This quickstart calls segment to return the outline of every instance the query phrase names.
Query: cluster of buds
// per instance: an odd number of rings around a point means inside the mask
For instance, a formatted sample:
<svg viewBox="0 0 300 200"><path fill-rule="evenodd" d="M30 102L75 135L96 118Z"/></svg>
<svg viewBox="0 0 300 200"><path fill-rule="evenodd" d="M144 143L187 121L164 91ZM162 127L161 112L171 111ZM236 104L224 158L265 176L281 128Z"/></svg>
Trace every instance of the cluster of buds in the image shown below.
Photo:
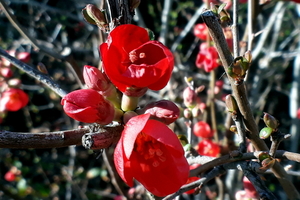
<svg viewBox="0 0 300 200"><path fill-rule="evenodd" d="M259 134L259 135L261 139L265 139L269 137L272 133L276 132L279 125L279 123L277 119L271 115L267 113L264 113L263 120L266 126L267 127L262 128Z"/></svg>
<svg viewBox="0 0 300 200"><path fill-rule="evenodd" d="M262 167L260 169L265 171L271 168L275 163L276 159L275 159L271 156L270 156L268 152L261 152L258 156L259 160L261 163Z"/></svg>
<svg viewBox="0 0 300 200"><path fill-rule="evenodd" d="M248 50L244 55L239 57L235 58L233 63L228 68L227 74L235 80L235 84L238 85L242 83L244 79L252 61L252 56L251 51Z"/></svg>

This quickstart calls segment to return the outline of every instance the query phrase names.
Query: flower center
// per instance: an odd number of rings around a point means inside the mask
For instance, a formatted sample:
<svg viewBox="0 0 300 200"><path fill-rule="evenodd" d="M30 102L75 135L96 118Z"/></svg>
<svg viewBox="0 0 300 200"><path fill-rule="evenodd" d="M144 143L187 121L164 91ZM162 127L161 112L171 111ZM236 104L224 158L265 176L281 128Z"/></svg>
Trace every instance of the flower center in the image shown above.
<svg viewBox="0 0 300 200"><path fill-rule="evenodd" d="M136 62L140 59L142 59L146 58L146 54L143 52L138 53L134 50L129 53L129 58L132 63L135 63Z"/></svg>
<svg viewBox="0 0 300 200"><path fill-rule="evenodd" d="M164 151L163 153L164 146L159 142L152 137L142 132L137 137L134 149L137 153L141 156L149 163L154 167L157 167L161 165L161 163L165 162L166 161L166 157L164 155Z"/></svg>

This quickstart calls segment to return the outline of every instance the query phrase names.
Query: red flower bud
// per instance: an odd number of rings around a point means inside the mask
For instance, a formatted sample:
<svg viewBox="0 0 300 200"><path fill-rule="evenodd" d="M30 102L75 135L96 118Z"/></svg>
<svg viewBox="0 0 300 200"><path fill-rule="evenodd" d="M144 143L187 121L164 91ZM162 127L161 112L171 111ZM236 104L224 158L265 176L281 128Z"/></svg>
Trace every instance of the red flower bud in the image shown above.
<svg viewBox="0 0 300 200"><path fill-rule="evenodd" d="M16 88L10 88L2 93L2 95L0 99L0 111L6 111L4 110L11 111L17 111L22 108L26 106L29 100L28 96L23 90Z"/></svg>
<svg viewBox="0 0 300 200"><path fill-rule="evenodd" d="M197 92L196 94L195 90L191 89L190 87L186 87L183 92L183 96L184 104L186 107L191 108L195 107L197 104Z"/></svg>
<svg viewBox="0 0 300 200"><path fill-rule="evenodd" d="M23 62L26 63L28 63L30 61L31 57L29 52L21 52L17 53L17 59L18 59Z"/></svg>
<svg viewBox="0 0 300 200"><path fill-rule="evenodd" d="M147 30L132 24L127 24L125 25L120 25L110 32L107 42L100 45L100 51L104 70L111 82L122 92L126 92L126 88L148 88L152 90L160 90L168 83L174 66L174 58L172 52L165 46L161 42L150 40Z"/></svg>
<svg viewBox="0 0 300 200"><path fill-rule="evenodd" d="M198 121L198 122L194 124L193 131L194 134L199 137L205 138L209 138L213 137L214 134L209 124L203 121Z"/></svg>
<svg viewBox="0 0 300 200"><path fill-rule="evenodd" d="M16 175L10 171L9 171L5 173L4 178L5 180L10 182L15 181L16 177Z"/></svg>
<svg viewBox="0 0 300 200"><path fill-rule="evenodd" d="M164 124L158 121L150 119L150 114L144 114L131 118L126 124L121 137L115 149L114 156L114 162L118 173L123 180L131 187L133 186L133 179L135 179L141 183L148 191L157 196L161 197L176 192L181 186L187 182L189 175L189 165L185 157L183 148L175 133Z"/></svg>
<svg viewBox="0 0 300 200"><path fill-rule="evenodd" d="M154 119L163 122L163 123L168 125L172 123L177 120L180 115L180 110L175 103L172 102L167 100L161 100L159 101L150 103L145 106L141 111L146 114L147 113L149 113L151 115L151 119Z"/></svg>
<svg viewBox="0 0 300 200"><path fill-rule="evenodd" d="M8 67L1 67L0 70L0 75L1 75L6 78L9 78L13 76L13 73L12 68Z"/></svg>
<svg viewBox="0 0 300 200"><path fill-rule="evenodd" d="M70 93L63 97L61 103L66 114L75 120L87 123L96 123L104 125L111 123L114 118L114 106L95 90L91 89L80 89L82 90L77 90Z"/></svg>
<svg viewBox="0 0 300 200"><path fill-rule="evenodd" d="M92 66L85 65L83 69L83 77L86 84L88 88L93 89L99 91L104 91L108 89L110 83L106 76L97 68Z"/></svg>

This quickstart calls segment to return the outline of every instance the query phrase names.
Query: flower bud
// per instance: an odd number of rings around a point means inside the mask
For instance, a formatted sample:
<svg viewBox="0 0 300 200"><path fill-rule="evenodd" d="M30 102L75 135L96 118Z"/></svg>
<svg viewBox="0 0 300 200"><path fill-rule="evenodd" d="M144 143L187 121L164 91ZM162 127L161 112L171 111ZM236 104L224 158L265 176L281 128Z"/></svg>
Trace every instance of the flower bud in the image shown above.
<svg viewBox="0 0 300 200"><path fill-rule="evenodd" d="M29 62L31 58L30 53L28 52L20 52L18 53L17 54L17 59L18 59L23 62L25 63L29 63Z"/></svg>
<svg viewBox="0 0 300 200"><path fill-rule="evenodd" d="M252 55L250 50L248 50L248 52L247 50L243 56L243 58L245 58L250 64L252 61Z"/></svg>
<svg viewBox="0 0 300 200"><path fill-rule="evenodd" d="M44 74L48 74L48 71L46 67L43 63L39 62L37 66L37 69Z"/></svg>
<svg viewBox="0 0 300 200"><path fill-rule="evenodd" d="M110 82L106 76L97 68L92 66L86 65L85 65L83 69L83 77L86 84L88 88L93 89L99 91L105 91L109 86Z"/></svg>
<svg viewBox="0 0 300 200"><path fill-rule="evenodd" d="M268 152L263 152L259 153L258 157L259 161L263 161L264 160L271 157Z"/></svg>
<svg viewBox="0 0 300 200"><path fill-rule="evenodd" d="M225 99L225 103L227 108L228 109L226 110L234 115L236 115L238 111L238 106L236 101L234 97L232 97L234 96L230 94L226 96Z"/></svg>
<svg viewBox="0 0 300 200"><path fill-rule="evenodd" d="M184 118L189 119L191 119L193 115L192 116L192 111L190 109L186 108L185 110L184 108L183 114Z"/></svg>
<svg viewBox="0 0 300 200"><path fill-rule="evenodd" d="M183 90L183 95L184 105L189 108L192 108L196 106L197 102L196 103L197 99L197 94L194 90L189 87L186 87L184 91Z"/></svg>
<svg viewBox="0 0 300 200"><path fill-rule="evenodd" d="M82 10L82 13L85 20L91 24L97 25L99 28L106 29L107 27L107 21L105 15L104 16L104 11L99 10L95 5L89 4Z"/></svg>
<svg viewBox="0 0 300 200"><path fill-rule="evenodd" d="M229 129L231 132L237 133L237 129L236 125L231 125Z"/></svg>
<svg viewBox="0 0 300 200"><path fill-rule="evenodd" d="M141 1L142 0L129 0L129 3L130 7L132 10L138 7Z"/></svg>
<svg viewBox="0 0 300 200"><path fill-rule="evenodd" d="M267 138L273 133L273 129L269 127L265 127L262 129L261 130L259 134L259 137L262 139L266 139Z"/></svg>
<svg viewBox="0 0 300 200"><path fill-rule="evenodd" d="M148 113L152 116L149 118L154 119L160 121L167 125L168 125L172 123L179 118L180 114L180 110L177 106L176 104L171 101L165 100L161 100L159 101L150 103L145 106L139 113L147 114Z"/></svg>
<svg viewBox="0 0 300 200"><path fill-rule="evenodd" d="M13 71L11 67L1 67L0 70L0 75L6 78L9 78L13 76Z"/></svg>
<svg viewBox="0 0 300 200"><path fill-rule="evenodd" d="M61 103L66 114L75 120L87 123L97 123L101 125L105 125L111 123L114 118L115 113L114 106L95 90L91 89L81 89L72 92L63 97Z"/></svg>
<svg viewBox="0 0 300 200"><path fill-rule="evenodd" d="M262 167L259 169L263 170L266 170L272 168L276 161L277 160L271 157L270 157L268 158L267 158L262 161L261 162Z"/></svg>
<svg viewBox="0 0 300 200"><path fill-rule="evenodd" d="M264 111L264 115L263 118L264 122L266 125L267 126L274 130L276 130L279 125L279 124L276 118L269 114L265 112Z"/></svg>

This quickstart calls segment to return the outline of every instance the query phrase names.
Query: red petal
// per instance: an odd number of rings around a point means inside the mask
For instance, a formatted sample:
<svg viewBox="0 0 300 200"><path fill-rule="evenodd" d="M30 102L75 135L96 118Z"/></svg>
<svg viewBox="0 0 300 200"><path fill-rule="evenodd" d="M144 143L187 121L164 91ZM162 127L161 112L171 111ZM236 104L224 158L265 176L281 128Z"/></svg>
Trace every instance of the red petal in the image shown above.
<svg viewBox="0 0 300 200"><path fill-rule="evenodd" d="M178 138L174 132L167 126L164 123L154 120L149 119L143 130L147 135L149 135L155 139L163 144L165 144L167 147L168 148L174 152L172 153L176 153L176 156L181 156L185 153L184 152L183 148Z"/></svg>
<svg viewBox="0 0 300 200"><path fill-rule="evenodd" d="M145 125L150 117L150 114L142 114L144 115L139 115L131 118L126 124L124 129L122 133L124 150L127 159L128 158L129 159L133 150L136 138L140 132L144 129Z"/></svg>
<svg viewBox="0 0 300 200"><path fill-rule="evenodd" d="M133 186L133 175L131 172L131 170L128 170L130 162L125 156L124 154L123 145L123 141L122 136L115 148L114 153L114 163L117 171L121 178L131 187Z"/></svg>

